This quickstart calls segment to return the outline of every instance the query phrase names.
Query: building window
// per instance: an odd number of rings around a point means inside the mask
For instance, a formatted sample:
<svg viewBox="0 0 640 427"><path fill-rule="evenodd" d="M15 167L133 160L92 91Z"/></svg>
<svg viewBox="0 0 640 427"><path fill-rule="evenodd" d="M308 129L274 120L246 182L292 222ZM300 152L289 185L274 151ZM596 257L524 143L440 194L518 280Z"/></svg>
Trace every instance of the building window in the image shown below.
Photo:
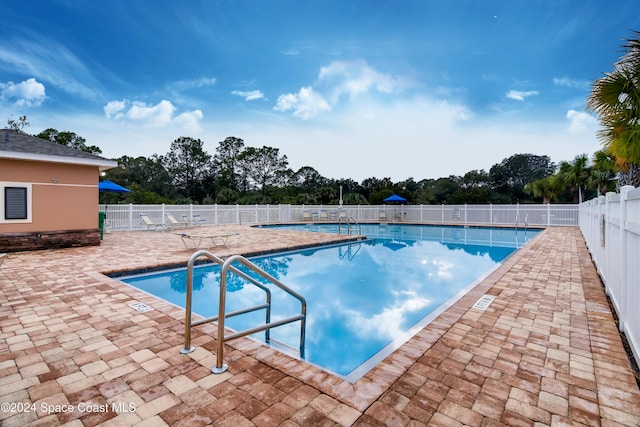
<svg viewBox="0 0 640 427"><path fill-rule="evenodd" d="M33 193L32 188L34 184L14 181L0 181L0 225L5 224L23 224L32 223Z"/></svg>
<svg viewBox="0 0 640 427"><path fill-rule="evenodd" d="M23 220L28 219L27 198L27 187L4 187L4 216L6 220Z"/></svg>

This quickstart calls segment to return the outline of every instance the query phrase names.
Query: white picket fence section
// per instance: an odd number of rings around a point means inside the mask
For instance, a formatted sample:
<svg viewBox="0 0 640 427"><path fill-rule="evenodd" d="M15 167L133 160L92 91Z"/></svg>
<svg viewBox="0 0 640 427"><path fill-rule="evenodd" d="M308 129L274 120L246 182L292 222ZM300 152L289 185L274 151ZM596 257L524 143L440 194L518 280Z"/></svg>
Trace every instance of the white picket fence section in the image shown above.
<svg viewBox="0 0 640 427"><path fill-rule="evenodd" d="M622 188L620 193L609 193L581 204L579 211L579 225L599 274L619 319L619 329L625 334L636 361L640 365L640 311L637 306L640 301L640 188L627 186Z"/></svg>
<svg viewBox="0 0 640 427"><path fill-rule="evenodd" d="M193 225L265 224L276 223L303 222L307 215L318 221L336 221L341 212L359 222L379 222L383 217L385 221L438 224L505 226L531 227L560 226L578 226L578 204L513 205L346 205L342 206L328 205L163 205L115 204L117 205L100 205L100 210L106 213L105 231L143 230L148 227L140 221L140 214L146 214L155 223L167 223L166 215L170 214L180 221L187 220Z"/></svg>

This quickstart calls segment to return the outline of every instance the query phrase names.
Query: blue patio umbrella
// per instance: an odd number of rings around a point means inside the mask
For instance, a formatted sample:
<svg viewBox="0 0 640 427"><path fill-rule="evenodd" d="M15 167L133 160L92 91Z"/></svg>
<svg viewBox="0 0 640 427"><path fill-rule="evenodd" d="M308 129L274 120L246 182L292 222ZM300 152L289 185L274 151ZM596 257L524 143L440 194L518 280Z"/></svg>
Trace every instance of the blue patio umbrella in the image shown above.
<svg viewBox="0 0 640 427"><path fill-rule="evenodd" d="M406 202L406 199L394 193L390 196L384 199L383 201L386 202Z"/></svg>
<svg viewBox="0 0 640 427"><path fill-rule="evenodd" d="M385 241L382 245L394 251L395 251L408 247L406 243L394 240L389 240L391 241Z"/></svg>
<svg viewBox="0 0 640 427"><path fill-rule="evenodd" d="M98 187L100 192L109 192L124 193L132 191L128 189L113 182L109 180L105 180L101 182L100 181Z"/></svg>
<svg viewBox="0 0 640 427"><path fill-rule="evenodd" d="M393 203L402 204L400 213L397 213L397 209L398 208L394 209L395 213L395 215L396 220L403 220L404 216L404 205L403 205L406 201L406 199L394 193L390 196L384 199L383 202L386 203Z"/></svg>

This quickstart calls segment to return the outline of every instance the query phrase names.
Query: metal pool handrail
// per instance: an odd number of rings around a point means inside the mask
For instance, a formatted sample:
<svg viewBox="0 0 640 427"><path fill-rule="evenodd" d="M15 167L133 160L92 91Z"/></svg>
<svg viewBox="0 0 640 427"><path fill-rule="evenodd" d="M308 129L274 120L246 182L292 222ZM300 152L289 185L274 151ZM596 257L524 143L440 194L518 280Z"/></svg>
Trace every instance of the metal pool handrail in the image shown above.
<svg viewBox="0 0 640 427"><path fill-rule="evenodd" d="M352 217L354 216L350 216L345 218L338 217L338 234L341 234L341 226L343 218L347 226L347 234L351 236L351 224L352 224L358 227L358 234L362 234L361 231L361 227L359 223Z"/></svg>
<svg viewBox="0 0 640 427"><path fill-rule="evenodd" d="M235 255L228 258L224 263L221 270L220 290L219 313L217 344L216 365L210 370L214 373L222 373L226 371L228 367L223 361L224 341L251 334L300 320L301 324L300 341L300 357L304 357L304 351L306 324L306 308L307 304L305 298L285 285L277 279L260 268L241 255ZM227 271L240 271L231 266L235 262L239 262L287 293L300 301L301 305L301 314L293 316L273 322L268 321L263 325L241 331L225 336L224 333L224 318L226 299L226 293Z"/></svg>
<svg viewBox="0 0 640 427"><path fill-rule="evenodd" d="M192 326L218 321L216 365L210 369L212 373L223 373L229 367L223 363L224 341L252 334L264 330L266 343L270 342L270 329L275 327L301 320L300 345L300 356L304 357L305 334L306 328L306 299L263 270L240 255L235 255L224 260L203 249L193 254L189 260L187 268L187 298L185 308L185 346L179 353L186 354L196 350L191 345L190 331ZM221 265L220 278L219 314L215 316L194 322L191 321L191 310L193 279L193 269L196 259L203 256ZM226 292L227 276L229 271L240 276L266 292L266 303L226 313ZM301 314L273 322L271 322L271 293L270 289L242 271L232 266L233 262L239 262L301 302ZM225 318L258 310L266 308L266 315L265 324L224 336L224 330Z"/></svg>
<svg viewBox="0 0 640 427"><path fill-rule="evenodd" d="M207 318L193 322L192 321L193 270L196 260L201 257L205 257L214 262L222 266L224 264L224 260L205 250L201 250L194 253L190 258L187 265L186 299L185 308L185 338L184 347L180 351L181 354L187 354L194 351L195 347L191 346L191 327L219 320L217 316ZM262 305L247 309L227 313L225 317L230 317L261 309L266 307L266 322L270 321L271 290L243 272L232 267L231 271L263 290L266 294L266 303ZM267 341L269 338L269 330L265 333Z"/></svg>
<svg viewBox="0 0 640 427"><path fill-rule="evenodd" d="M239 224L242 225L242 215L245 214L249 215L255 218L257 224L258 223L259 225L260 221L258 215L248 211L240 211L238 215Z"/></svg>
<svg viewBox="0 0 640 427"><path fill-rule="evenodd" d="M525 231L528 227L528 214L529 213L525 214L524 223L524 225ZM518 229L519 223L519 218L518 214L516 214L515 227L516 231Z"/></svg>

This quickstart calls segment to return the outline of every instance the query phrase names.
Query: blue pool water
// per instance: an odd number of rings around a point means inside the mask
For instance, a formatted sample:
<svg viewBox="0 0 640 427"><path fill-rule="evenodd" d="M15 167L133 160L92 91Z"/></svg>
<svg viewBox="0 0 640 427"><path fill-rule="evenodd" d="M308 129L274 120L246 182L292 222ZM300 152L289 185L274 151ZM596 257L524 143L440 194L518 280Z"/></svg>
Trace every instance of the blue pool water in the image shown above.
<svg viewBox="0 0 640 427"><path fill-rule="evenodd" d="M539 230L382 225L363 225L361 232L370 238L365 241L251 258L254 263L306 298L308 306L304 360L354 381L378 363L498 266L502 260L535 235ZM124 282L182 307L185 303L186 270L171 270L157 273L119 278ZM220 266L196 266L194 277L193 312L205 317L216 316L218 310ZM230 274L227 287L227 312L264 302L264 292L236 276ZM272 320L300 314L300 302L273 287ZM271 329L271 338L295 349L299 347L300 322ZM230 329L242 330L264 323L264 311L227 319L226 324ZM279 228L325 232L337 232L337 225L298 225ZM263 332L253 336L264 341Z"/></svg>

